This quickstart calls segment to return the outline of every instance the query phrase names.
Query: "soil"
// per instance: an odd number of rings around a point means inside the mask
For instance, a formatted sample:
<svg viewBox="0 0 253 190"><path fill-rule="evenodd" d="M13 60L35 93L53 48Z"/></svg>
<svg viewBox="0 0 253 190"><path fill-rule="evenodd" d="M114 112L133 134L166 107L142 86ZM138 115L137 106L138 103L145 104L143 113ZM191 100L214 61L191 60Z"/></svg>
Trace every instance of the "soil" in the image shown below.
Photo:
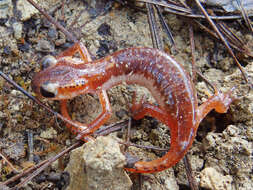
<svg viewBox="0 0 253 190"><path fill-rule="evenodd" d="M194 25L194 35L196 47L196 65L206 78L224 92L235 86L237 87L233 94L236 98L225 115L212 111L201 124L195 141L188 155L196 181L201 189L235 189L246 190L253 189L253 164L252 160L253 146L253 93L249 89L242 76L224 46ZM15 170L0 157L0 182L4 181L26 168L57 154L61 150L75 142L75 136L68 131L62 121L56 120L54 116L15 89L2 78L0 79L0 150L14 166ZM61 1L51 0L38 1L36 1L56 18L72 33L80 39L86 46L95 59L102 57L115 51L129 47L139 46L152 47L149 27L144 7L140 10L111 1L70 1L64 6L63 13L60 7ZM2 1L5 6L0 7L0 69L31 94L35 95L31 88L31 81L34 73L40 71L40 61L46 54L56 55L73 44L39 13L20 0L16 1L7 1ZM171 45L165 33L161 32L162 38L166 52L171 55L191 74L191 55L188 24L189 20L170 14L165 14L166 23L171 27L176 46L171 49ZM148 117L132 123L131 142L143 145L151 145L169 148L169 129L153 118ZM143 175L142 189L190 189L186 175L184 164L181 160L177 165L163 172ZM113 110L113 115L106 125L131 117L128 108L135 90L140 97L143 93L147 98L152 99L146 89L136 86L119 85L110 89L108 93ZM24 189L63 189L67 187L68 181L64 169L68 163L69 155L65 156L53 164L26 185ZM97 96L87 94L69 101L69 111L74 119L87 123L93 120L101 110ZM209 86L198 77L195 84L198 95L199 104L205 102L212 93ZM228 22L229 26L245 43L252 52L253 36L242 27L234 27L234 22ZM157 151L149 151L130 146L129 151L134 152L140 157L153 159L164 154ZM237 54L249 77L253 82L253 62L251 57ZM59 113L59 102L42 100L47 105ZM129 174L133 183L133 189L138 189L138 181L135 175ZM33 141L33 152L29 152L28 137L32 137ZM121 131L114 134L119 137L126 136ZM74 24L74 18L78 18Z"/></svg>

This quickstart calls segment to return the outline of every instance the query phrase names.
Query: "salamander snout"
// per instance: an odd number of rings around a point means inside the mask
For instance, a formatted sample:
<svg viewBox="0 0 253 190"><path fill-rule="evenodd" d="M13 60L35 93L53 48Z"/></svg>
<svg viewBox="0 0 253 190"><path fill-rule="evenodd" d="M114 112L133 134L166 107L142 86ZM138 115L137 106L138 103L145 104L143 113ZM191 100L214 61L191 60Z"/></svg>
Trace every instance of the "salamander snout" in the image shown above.
<svg viewBox="0 0 253 190"><path fill-rule="evenodd" d="M59 84L58 86L58 83L56 83L44 82L40 87L40 93L43 97L48 98L53 98L57 96L58 88Z"/></svg>
<svg viewBox="0 0 253 190"><path fill-rule="evenodd" d="M40 92L43 97L47 98L51 98L55 97L55 94L46 90L41 86L40 88Z"/></svg>

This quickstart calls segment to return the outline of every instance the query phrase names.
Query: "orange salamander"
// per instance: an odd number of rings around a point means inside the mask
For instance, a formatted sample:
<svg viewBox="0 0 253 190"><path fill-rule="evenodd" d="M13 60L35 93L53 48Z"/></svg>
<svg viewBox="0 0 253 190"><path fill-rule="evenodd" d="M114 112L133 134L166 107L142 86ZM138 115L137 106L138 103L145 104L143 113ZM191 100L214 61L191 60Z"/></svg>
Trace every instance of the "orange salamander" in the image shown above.
<svg viewBox="0 0 253 190"><path fill-rule="evenodd" d="M224 94L218 91L204 103L198 107L196 94L191 79L182 66L165 53L156 49L140 47L135 47L121 50L98 60L92 61L85 47L80 42L76 42L73 46L56 57L48 56L42 61L48 67L34 75L32 82L32 88L36 93L44 98L61 101L61 111L64 117L71 119L67 111L67 100L85 93L94 93L98 95L102 108L102 113L92 122L86 125L75 121L79 127L67 125L77 134L79 138L85 140L85 137L92 133L108 120L112 113L110 103L106 91L112 87L123 82L130 84L137 84L145 87L149 90L159 106L146 102L138 103L134 102L132 109L134 119L140 119L147 115L157 119L169 127L171 138L171 143L170 150L162 157L152 161L137 161L130 166L127 166L126 170L139 173L151 173L161 171L174 165L182 159L192 144L195 137L199 124L206 115L213 109L220 113L226 112L230 104L234 99L231 95L232 89ZM82 60L78 60L72 56L77 52L80 53Z"/></svg>

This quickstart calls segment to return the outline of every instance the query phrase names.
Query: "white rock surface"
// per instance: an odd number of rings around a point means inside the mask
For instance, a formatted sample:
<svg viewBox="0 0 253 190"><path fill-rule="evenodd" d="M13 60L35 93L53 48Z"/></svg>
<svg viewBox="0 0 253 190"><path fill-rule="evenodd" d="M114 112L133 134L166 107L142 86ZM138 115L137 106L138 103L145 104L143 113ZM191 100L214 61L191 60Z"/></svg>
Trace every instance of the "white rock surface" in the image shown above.
<svg viewBox="0 0 253 190"><path fill-rule="evenodd" d="M112 190L130 190L132 183L129 177L126 173L124 169L125 161L125 156L121 152L118 144L113 138L109 137L98 137L95 141L86 143L85 145L79 148L72 151L68 165L65 170L70 174L70 183L67 190L95 190L105 190L103 189Z"/></svg>

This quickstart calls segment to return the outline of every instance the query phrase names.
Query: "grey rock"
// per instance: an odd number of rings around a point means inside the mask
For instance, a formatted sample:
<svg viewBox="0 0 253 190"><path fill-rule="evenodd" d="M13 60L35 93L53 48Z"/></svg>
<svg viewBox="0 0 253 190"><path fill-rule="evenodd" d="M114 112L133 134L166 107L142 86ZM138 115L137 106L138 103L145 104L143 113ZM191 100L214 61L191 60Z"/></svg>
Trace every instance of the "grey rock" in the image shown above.
<svg viewBox="0 0 253 190"><path fill-rule="evenodd" d="M20 20L23 21L25 21L32 17L33 15L39 12L38 10L31 5L28 1L24 0L21 0L17 1L17 10L18 10L22 13L21 16ZM35 0L33 0L37 3L39 1Z"/></svg>
<svg viewBox="0 0 253 190"><path fill-rule="evenodd" d="M8 18L6 17L11 16L13 7L12 5L12 1L10 0L4 0L0 1L0 16L1 20L3 18Z"/></svg>
<svg viewBox="0 0 253 190"><path fill-rule="evenodd" d="M73 151L72 151L69 163L65 170L70 174L70 183L67 190L75 189L76 190L95 190L105 190L103 189L112 190L128 190L132 187L132 183L129 177L126 173L124 169L125 161L125 157L120 150L119 145L113 138L109 137L98 137L95 141L86 143L85 145Z"/></svg>

